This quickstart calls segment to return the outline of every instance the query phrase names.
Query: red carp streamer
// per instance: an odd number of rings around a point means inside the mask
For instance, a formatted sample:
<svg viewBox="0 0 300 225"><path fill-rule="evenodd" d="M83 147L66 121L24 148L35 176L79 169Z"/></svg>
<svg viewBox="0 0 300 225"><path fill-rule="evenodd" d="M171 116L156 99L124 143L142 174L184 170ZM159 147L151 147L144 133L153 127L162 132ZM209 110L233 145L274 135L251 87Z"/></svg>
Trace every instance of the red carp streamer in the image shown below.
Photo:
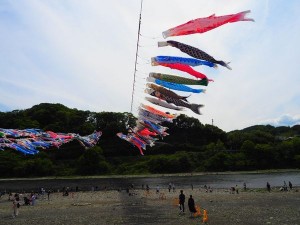
<svg viewBox="0 0 300 225"><path fill-rule="evenodd" d="M193 34L198 33L203 33L216 28L225 24L230 23L242 21L254 21L253 19L249 18L245 18L246 14L251 12L249 9L248 11L240 12L240 13L222 16L215 16L215 14L212 15L208 17L195 19L190 21L186 23L167 30L162 33L164 38L166 38L172 36L177 36Z"/></svg>

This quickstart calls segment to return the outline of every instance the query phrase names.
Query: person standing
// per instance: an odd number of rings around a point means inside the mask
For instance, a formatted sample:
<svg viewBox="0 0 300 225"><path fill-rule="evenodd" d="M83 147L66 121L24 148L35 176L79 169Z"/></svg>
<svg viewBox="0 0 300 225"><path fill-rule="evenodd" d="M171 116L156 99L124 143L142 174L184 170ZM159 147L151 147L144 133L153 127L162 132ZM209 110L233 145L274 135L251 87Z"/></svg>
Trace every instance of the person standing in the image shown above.
<svg viewBox="0 0 300 225"><path fill-rule="evenodd" d="M169 183L168 187L169 193L171 191L172 185L173 184Z"/></svg>
<svg viewBox="0 0 300 225"><path fill-rule="evenodd" d="M243 183L244 191L248 190L247 189L246 184L245 182Z"/></svg>
<svg viewBox="0 0 300 225"><path fill-rule="evenodd" d="M35 205L36 197L35 193L33 192L32 191L30 199L32 207L33 206Z"/></svg>
<svg viewBox="0 0 300 225"><path fill-rule="evenodd" d="M287 191L287 185L285 181L284 180L283 190L286 191Z"/></svg>
<svg viewBox="0 0 300 225"><path fill-rule="evenodd" d="M49 202L50 198L51 190L49 188L47 192L48 200Z"/></svg>
<svg viewBox="0 0 300 225"><path fill-rule="evenodd" d="M195 203L193 197L192 199L192 195L190 195L190 198L188 200L188 204L189 210L191 214L190 217L193 217L193 214L196 213Z"/></svg>
<svg viewBox="0 0 300 225"><path fill-rule="evenodd" d="M271 191L271 187L268 181L267 184L267 191L270 192Z"/></svg>
<svg viewBox="0 0 300 225"><path fill-rule="evenodd" d="M148 184L146 186L146 194L147 196L150 195L150 188Z"/></svg>
<svg viewBox="0 0 300 225"><path fill-rule="evenodd" d="M289 186L290 190L292 190L292 186L293 187L291 182L289 180Z"/></svg>
<svg viewBox="0 0 300 225"><path fill-rule="evenodd" d="M159 185L157 185L156 190L156 194L159 194L160 189Z"/></svg>
<svg viewBox="0 0 300 225"><path fill-rule="evenodd" d="M15 194L15 196L13 200L13 213L12 217L14 218L18 216L19 213L20 203L19 195L17 194Z"/></svg>
<svg viewBox="0 0 300 225"><path fill-rule="evenodd" d="M184 212L185 210L184 203L185 205L185 195L183 194L183 190L180 190L179 201L179 208L181 212Z"/></svg>

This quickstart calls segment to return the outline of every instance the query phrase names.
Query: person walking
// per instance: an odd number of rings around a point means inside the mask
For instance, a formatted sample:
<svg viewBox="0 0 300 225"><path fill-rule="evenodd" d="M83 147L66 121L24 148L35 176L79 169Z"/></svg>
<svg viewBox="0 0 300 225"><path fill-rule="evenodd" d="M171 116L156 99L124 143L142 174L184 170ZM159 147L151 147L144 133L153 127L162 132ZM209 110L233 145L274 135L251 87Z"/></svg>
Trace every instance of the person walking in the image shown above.
<svg viewBox="0 0 300 225"><path fill-rule="evenodd" d="M191 214L190 217L193 217L194 213L196 213L195 203L193 198L191 194L190 197L188 200L188 204L189 210Z"/></svg>
<svg viewBox="0 0 300 225"><path fill-rule="evenodd" d="M185 200L185 195L183 194L183 190L180 190L179 201L179 207L180 211L184 213L185 211L185 206L184 208Z"/></svg>

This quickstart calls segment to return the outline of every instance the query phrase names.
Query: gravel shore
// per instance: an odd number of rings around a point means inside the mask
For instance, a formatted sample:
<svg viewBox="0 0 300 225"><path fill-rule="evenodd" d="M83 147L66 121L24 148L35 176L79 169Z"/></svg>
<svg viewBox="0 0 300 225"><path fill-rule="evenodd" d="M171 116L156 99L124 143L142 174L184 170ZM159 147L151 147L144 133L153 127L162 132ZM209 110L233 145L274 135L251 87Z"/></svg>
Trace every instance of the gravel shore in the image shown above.
<svg viewBox="0 0 300 225"><path fill-rule="evenodd" d="M154 190L150 190L150 195L144 190L130 190L130 196L125 190L121 191L111 190L108 191L72 192L67 196L62 196L62 193L50 193L50 200L47 199L47 194L38 196L35 206L21 206L19 210L19 214L16 218L12 218L12 202L8 200L8 195L2 196L0 200L0 224L8 224L20 225L28 224L32 225L39 224L56 224L67 225L82 224L135 225L146 224L183 225L187 224L191 225L202 224L202 217L190 218L187 205L187 200L190 194L192 194L197 205L202 209L206 209L208 213L208 224L215 225L235 225L239 224L250 225L270 224L281 225L300 225L300 192L296 188L290 191L284 192L277 190L272 190L271 193L261 189L255 189L244 191L240 190L239 194L230 194L229 190L221 189L215 189L212 193L208 193L203 189L183 189L186 196L186 213L180 214L175 198L178 198L179 190L169 192L168 189L160 189L160 194L166 198L161 200ZM22 197L30 194L24 193Z"/></svg>

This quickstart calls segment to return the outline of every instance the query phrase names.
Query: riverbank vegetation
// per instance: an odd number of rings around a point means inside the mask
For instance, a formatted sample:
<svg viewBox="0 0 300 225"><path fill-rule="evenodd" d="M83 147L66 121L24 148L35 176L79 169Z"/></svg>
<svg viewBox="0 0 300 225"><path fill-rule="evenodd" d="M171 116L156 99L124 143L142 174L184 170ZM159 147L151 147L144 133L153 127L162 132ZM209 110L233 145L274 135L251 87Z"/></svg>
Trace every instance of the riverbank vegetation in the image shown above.
<svg viewBox="0 0 300 225"><path fill-rule="evenodd" d="M133 127L136 119L131 113L98 112L100 113L72 109L60 104L54 104L42 103L29 109L6 112L0 112L0 127L21 129L30 128L37 128L66 133L70 132L85 135L89 134L96 130L101 130L103 134L99 141L97 146L87 150L75 141L62 146L58 149L40 149L40 153L34 156L25 156L13 150L0 151L0 177L64 176L79 175L124 174L139 174L218 171L228 171L268 169L300 168L300 125L289 127L275 127L268 125L259 125L229 132L224 131L215 126L203 124L197 119L181 115L171 124L167 124L169 136L157 142L154 147L149 147L145 152L145 156L141 156L136 148L115 136L119 132L125 132L128 125Z"/></svg>

